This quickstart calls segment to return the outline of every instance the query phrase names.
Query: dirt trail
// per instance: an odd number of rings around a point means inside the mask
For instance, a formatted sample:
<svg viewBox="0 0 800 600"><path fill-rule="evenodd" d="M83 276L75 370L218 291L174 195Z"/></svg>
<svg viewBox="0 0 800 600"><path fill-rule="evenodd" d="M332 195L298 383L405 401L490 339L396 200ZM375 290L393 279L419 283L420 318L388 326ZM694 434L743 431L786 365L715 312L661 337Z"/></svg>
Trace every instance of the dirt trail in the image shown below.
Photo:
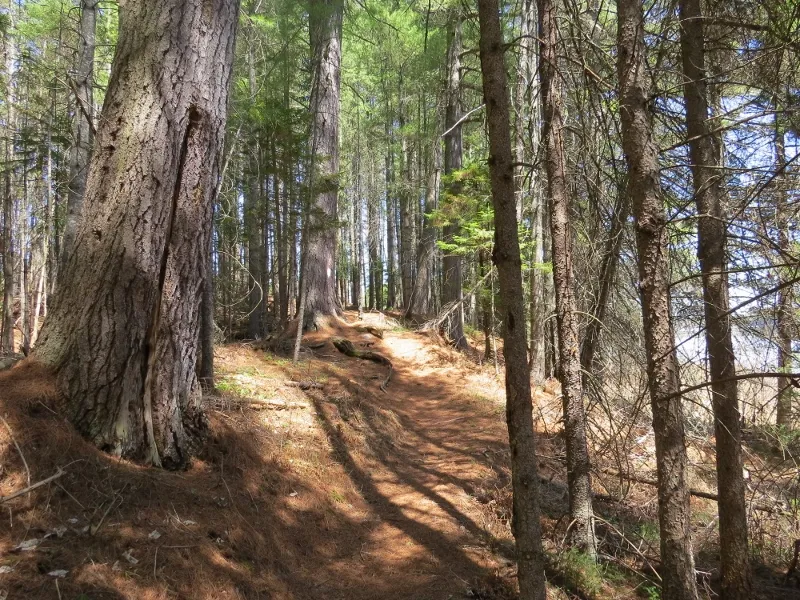
<svg viewBox="0 0 800 600"><path fill-rule="evenodd" d="M61 416L48 375L26 364L0 376L0 403L31 467L34 482L67 464L68 475L27 500L14 500L0 530L0 571L0 591L9 591L8 598L128 598L391 599L508 598L513 577L506 507L488 491L505 486L506 443L501 387L491 371L480 368L448 349L434 345L425 336L401 330L386 330L382 340L344 325L308 335L305 344L320 347L298 365L240 345L217 349L222 395L209 401L212 435L206 451L185 473L166 473L140 467L100 453L79 439ZM382 353L394 363L394 374L385 393L379 389L387 367L339 354L328 341L335 335L346 337L358 346ZM24 470L8 435L2 434L0 456L6 470L0 484L2 494L24 487ZM323 386L306 392L287 386L286 382L312 379ZM14 550L25 540L38 540L33 551Z"/></svg>

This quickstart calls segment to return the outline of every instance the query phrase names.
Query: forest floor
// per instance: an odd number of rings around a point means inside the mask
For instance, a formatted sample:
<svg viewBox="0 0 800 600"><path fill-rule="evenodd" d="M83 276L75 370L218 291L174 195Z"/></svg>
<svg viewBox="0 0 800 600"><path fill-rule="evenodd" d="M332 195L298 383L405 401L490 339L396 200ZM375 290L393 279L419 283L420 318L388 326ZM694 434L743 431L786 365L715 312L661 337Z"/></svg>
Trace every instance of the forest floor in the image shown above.
<svg viewBox="0 0 800 600"><path fill-rule="evenodd" d="M38 366L24 363L0 375L0 412L7 422L0 426L0 491L4 496L64 469L67 473L32 494L0 505L0 599L316 599L505 599L514 597L513 543L510 533L510 491L502 380L492 364L480 364L477 351L460 355L433 337L404 329L381 314L367 314L363 324L379 329L382 336L342 324L305 336L303 359L297 364L244 343L217 347L218 392L206 400L212 433L204 451L185 472L161 472L107 456L83 441L60 415L52 381ZM562 549L566 505L562 442L557 424L558 398L540 388L535 397L539 428L545 544L551 558L548 573L550 598L628 599L657 597L657 575L647 567L657 562L657 527L654 531L654 489L645 485L629 487L624 504L600 493L596 504L606 566L595 567ZM384 392L387 366L341 355L330 342L333 337L347 337L358 349L378 352L393 362L392 376ZM783 587L778 570L759 568L759 598L800 598L797 588ZM697 499L699 554L714 528L713 502ZM713 571L715 565L698 563L699 571ZM314 384L304 391L291 382Z"/></svg>

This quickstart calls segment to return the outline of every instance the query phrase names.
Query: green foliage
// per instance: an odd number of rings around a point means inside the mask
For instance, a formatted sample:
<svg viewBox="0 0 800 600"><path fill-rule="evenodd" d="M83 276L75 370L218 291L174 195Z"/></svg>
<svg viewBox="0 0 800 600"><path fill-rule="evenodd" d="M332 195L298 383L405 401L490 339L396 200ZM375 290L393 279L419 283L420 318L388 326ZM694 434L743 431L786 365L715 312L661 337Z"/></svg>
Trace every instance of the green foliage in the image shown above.
<svg viewBox="0 0 800 600"><path fill-rule="evenodd" d="M642 596L648 600L661 600L661 591L657 586L648 584L641 587L640 589Z"/></svg>
<svg viewBox="0 0 800 600"><path fill-rule="evenodd" d="M599 598L608 583L619 583L624 579L621 573L610 565L599 563L585 553L572 549L570 549L555 556L554 566L557 571L564 581L564 585L569 589L577 590L583 595L590 598Z"/></svg>

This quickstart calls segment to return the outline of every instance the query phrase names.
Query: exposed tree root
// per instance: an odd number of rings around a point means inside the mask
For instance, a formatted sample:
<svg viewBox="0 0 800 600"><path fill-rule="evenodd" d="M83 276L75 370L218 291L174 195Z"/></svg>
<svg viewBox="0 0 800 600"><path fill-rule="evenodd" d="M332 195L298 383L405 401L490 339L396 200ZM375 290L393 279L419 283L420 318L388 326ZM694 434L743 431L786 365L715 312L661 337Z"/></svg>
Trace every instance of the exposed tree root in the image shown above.
<svg viewBox="0 0 800 600"><path fill-rule="evenodd" d="M389 371L386 378L380 386L380 389L385 392L393 371L393 364L389 359L377 353L370 351L364 351L356 349L352 342L343 338L333 338L332 343L339 351L348 356L378 363L388 366Z"/></svg>

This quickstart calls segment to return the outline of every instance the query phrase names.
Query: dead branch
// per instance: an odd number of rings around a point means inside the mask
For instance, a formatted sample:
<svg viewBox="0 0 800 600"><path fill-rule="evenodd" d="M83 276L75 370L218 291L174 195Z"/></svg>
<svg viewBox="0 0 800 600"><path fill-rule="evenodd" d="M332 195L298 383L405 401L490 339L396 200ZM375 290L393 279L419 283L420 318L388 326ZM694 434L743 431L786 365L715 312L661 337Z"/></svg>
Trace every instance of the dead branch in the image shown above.
<svg viewBox="0 0 800 600"><path fill-rule="evenodd" d="M31 473L26 458L13 434L13 432L10 426L4 417L0 416L0 418L5 426L17 451L19 454L24 466L26 472L27 482L28 487L32 486L31 485Z"/></svg>
<svg viewBox="0 0 800 600"><path fill-rule="evenodd" d="M463 295L463 297L457 301L446 305L441 313L433 319L423 324L420 328L422 331L431 329L438 330L443 322L460 306L474 295L477 291L481 289L484 284L489 277L494 274L494 266L470 291Z"/></svg>
<svg viewBox="0 0 800 600"><path fill-rule="evenodd" d="M33 484L8 496L0 496L0 504L4 503L33 491L59 478L66 473L59 467L57 472L53 475L43 480Z"/></svg>
<svg viewBox="0 0 800 600"><path fill-rule="evenodd" d="M657 480L639 477L625 474L608 469L603 469L603 473L624 479L633 482L656 487L658 486ZM791 513L777 508L759 504L752 504L751 507L756 510L773 514L790 515ZM689 490L690 495L718 502L720 497L716 494L694 489Z"/></svg>

